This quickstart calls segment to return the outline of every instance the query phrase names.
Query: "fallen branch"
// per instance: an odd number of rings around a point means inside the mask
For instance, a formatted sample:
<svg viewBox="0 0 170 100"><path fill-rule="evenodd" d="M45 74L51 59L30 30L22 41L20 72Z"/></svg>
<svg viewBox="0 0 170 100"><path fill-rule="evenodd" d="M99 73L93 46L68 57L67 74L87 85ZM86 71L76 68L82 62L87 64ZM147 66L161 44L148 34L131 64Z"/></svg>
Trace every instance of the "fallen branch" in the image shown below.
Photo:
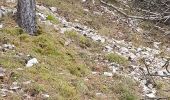
<svg viewBox="0 0 170 100"><path fill-rule="evenodd" d="M120 10L121 9L111 4L104 2L106 1L100 0L101 3L112 8L118 12L119 13L126 17L131 18L145 20L153 20L151 21L156 20L165 20L170 18L170 15L164 16L157 15L150 17L136 16L129 15L124 12ZM149 12L149 11L148 10L148 12Z"/></svg>
<svg viewBox="0 0 170 100"><path fill-rule="evenodd" d="M148 74L152 80L155 86L156 84L156 83L154 79L151 75L150 71L149 70L149 66L150 65L146 64L145 59L142 59L142 61L144 64L147 70Z"/></svg>
<svg viewBox="0 0 170 100"><path fill-rule="evenodd" d="M142 100L169 100L170 97L155 97L151 98L147 97L144 99Z"/></svg>
<svg viewBox="0 0 170 100"><path fill-rule="evenodd" d="M164 65L162 67L163 69L164 67L169 74L170 72L168 68L170 59L168 59Z"/></svg>
<svg viewBox="0 0 170 100"><path fill-rule="evenodd" d="M170 78L170 75L162 75L154 74L150 74L150 76L157 76L162 77L166 77Z"/></svg>

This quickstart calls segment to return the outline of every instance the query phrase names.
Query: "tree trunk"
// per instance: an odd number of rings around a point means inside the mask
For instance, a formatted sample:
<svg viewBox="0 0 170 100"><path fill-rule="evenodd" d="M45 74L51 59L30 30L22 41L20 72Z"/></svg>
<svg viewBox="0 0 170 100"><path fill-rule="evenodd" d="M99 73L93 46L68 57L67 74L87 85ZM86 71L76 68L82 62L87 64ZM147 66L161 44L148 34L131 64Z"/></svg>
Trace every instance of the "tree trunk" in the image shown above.
<svg viewBox="0 0 170 100"><path fill-rule="evenodd" d="M23 29L24 29L24 31L29 33L31 35L35 35L36 31L37 33L36 24L36 5L35 0L18 0L17 9L17 22L19 26Z"/></svg>

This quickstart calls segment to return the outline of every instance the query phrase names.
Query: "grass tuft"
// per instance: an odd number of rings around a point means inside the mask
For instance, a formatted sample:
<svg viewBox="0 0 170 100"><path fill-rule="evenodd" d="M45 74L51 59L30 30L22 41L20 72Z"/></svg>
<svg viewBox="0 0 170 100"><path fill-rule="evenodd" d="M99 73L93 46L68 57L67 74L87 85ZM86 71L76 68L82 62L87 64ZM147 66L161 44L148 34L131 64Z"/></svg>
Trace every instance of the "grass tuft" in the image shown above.
<svg viewBox="0 0 170 100"><path fill-rule="evenodd" d="M127 64L128 62L128 60L124 57L115 53L110 53L105 56L105 57L108 61L113 62L120 64Z"/></svg>

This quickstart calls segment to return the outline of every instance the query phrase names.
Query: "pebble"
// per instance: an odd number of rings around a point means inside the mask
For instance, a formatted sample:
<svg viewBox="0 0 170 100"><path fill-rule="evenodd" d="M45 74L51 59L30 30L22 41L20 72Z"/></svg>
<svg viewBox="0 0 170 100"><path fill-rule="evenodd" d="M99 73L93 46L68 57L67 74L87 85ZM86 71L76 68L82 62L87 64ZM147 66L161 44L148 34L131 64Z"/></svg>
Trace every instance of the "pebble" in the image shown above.
<svg viewBox="0 0 170 100"><path fill-rule="evenodd" d="M104 72L104 75L108 77L112 77L114 75L110 72Z"/></svg>
<svg viewBox="0 0 170 100"><path fill-rule="evenodd" d="M26 66L27 67L31 67L35 64L38 64L38 60L35 58L30 59L27 63Z"/></svg>
<svg viewBox="0 0 170 100"><path fill-rule="evenodd" d="M21 88L19 87L17 82L13 82L11 86L10 85L10 90L16 91L17 90Z"/></svg>
<svg viewBox="0 0 170 100"><path fill-rule="evenodd" d="M52 12L56 12L57 10L57 8L55 7L50 7L50 9Z"/></svg>
<svg viewBox="0 0 170 100"><path fill-rule="evenodd" d="M41 95L45 98L49 98L51 96L47 94L43 94Z"/></svg>
<svg viewBox="0 0 170 100"><path fill-rule="evenodd" d="M0 24L0 29L4 28L3 27L3 24ZM1 15L0 14L0 16L1 16Z"/></svg>
<svg viewBox="0 0 170 100"><path fill-rule="evenodd" d="M10 49L11 50L15 48L15 46L11 44L3 44L2 47L6 49Z"/></svg>

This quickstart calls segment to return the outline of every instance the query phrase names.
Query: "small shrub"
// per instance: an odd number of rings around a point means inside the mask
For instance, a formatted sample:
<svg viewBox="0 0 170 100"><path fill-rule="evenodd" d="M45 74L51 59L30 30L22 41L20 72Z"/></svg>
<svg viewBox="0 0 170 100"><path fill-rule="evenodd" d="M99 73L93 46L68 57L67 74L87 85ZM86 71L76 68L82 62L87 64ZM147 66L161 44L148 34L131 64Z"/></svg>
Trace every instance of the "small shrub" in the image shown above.
<svg viewBox="0 0 170 100"><path fill-rule="evenodd" d="M6 28L2 30L3 32L14 36L15 35L20 35L24 33L24 31L20 28Z"/></svg>
<svg viewBox="0 0 170 100"><path fill-rule="evenodd" d="M78 35L76 31L66 31L65 33L67 37L73 39L77 39L78 37Z"/></svg>
<svg viewBox="0 0 170 100"><path fill-rule="evenodd" d="M94 43L92 41L84 36L78 34L77 32L73 31L69 31L65 32L65 33L67 37L72 39L75 40L78 45L83 48L92 47L90 46Z"/></svg>
<svg viewBox="0 0 170 100"><path fill-rule="evenodd" d="M85 76L88 72L87 66L83 65L78 65L80 66L76 65L70 65L72 66L68 66L68 71L69 69L70 73L79 77Z"/></svg>
<svg viewBox="0 0 170 100"><path fill-rule="evenodd" d="M79 37L80 45L82 48L91 47L92 43L89 39L83 36L81 36Z"/></svg>
<svg viewBox="0 0 170 100"><path fill-rule="evenodd" d="M58 24L60 22L52 15L48 15L47 18L47 20L51 21L53 23Z"/></svg>
<svg viewBox="0 0 170 100"><path fill-rule="evenodd" d="M134 88L135 84L133 80L132 80L127 77L128 78L121 78L121 81L117 81L119 82L115 83L114 90L117 95L118 93L118 96L119 100L139 100L138 95L137 97L136 90Z"/></svg>
<svg viewBox="0 0 170 100"><path fill-rule="evenodd" d="M20 40L20 41L25 42L29 42L29 35L27 34L22 34L19 36Z"/></svg>
<svg viewBox="0 0 170 100"><path fill-rule="evenodd" d="M127 64L128 62L128 60L126 58L115 53L109 53L111 54L107 54L105 57L108 61L113 62L120 64Z"/></svg>

